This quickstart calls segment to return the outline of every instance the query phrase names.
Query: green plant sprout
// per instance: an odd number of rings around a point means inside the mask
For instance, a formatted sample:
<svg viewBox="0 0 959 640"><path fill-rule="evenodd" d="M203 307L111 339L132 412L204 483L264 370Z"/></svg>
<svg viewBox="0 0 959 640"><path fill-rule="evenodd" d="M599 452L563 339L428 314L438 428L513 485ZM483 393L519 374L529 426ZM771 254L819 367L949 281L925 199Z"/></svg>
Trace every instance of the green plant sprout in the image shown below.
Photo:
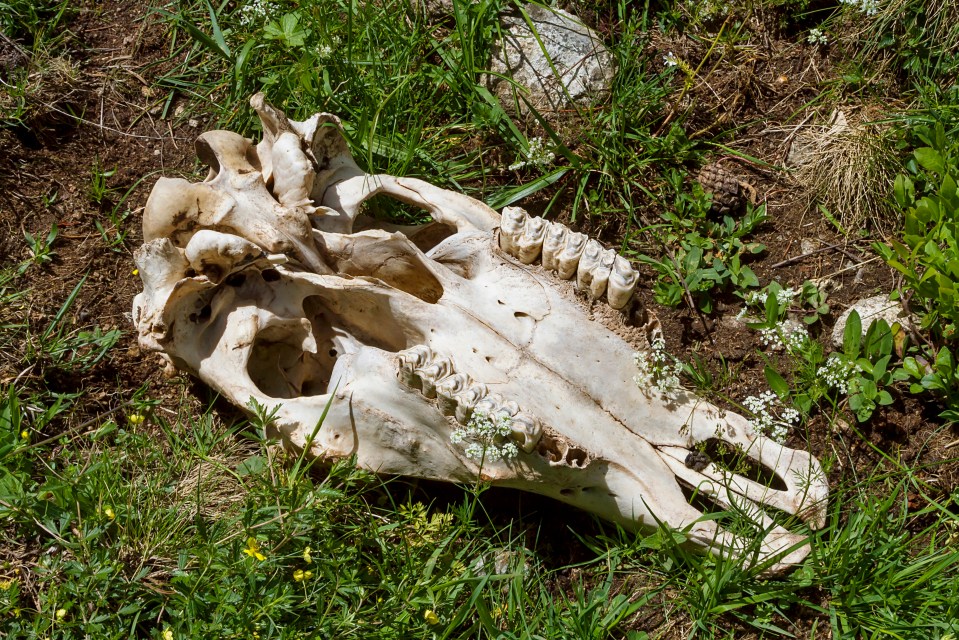
<svg viewBox="0 0 959 640"><path fill-rule="evenodd" d="M34 264L41 265L45 265L51 263L56 252L52 248L54 243L57 238L59 231L58 225L54 222L50 230L45 237L39 236L34 236L25 230L23 232L26 241L30 252L30 259Z"/></svg>

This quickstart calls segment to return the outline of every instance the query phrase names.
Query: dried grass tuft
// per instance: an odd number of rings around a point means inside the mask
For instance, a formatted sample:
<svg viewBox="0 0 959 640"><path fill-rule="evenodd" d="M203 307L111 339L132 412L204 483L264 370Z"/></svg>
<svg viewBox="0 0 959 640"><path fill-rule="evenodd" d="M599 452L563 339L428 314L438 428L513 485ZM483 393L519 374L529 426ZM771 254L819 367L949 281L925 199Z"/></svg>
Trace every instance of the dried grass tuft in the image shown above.
<svg viewBox="0 0 959 640"><path fill-rule="evenodd" d="M826 125L807 125L796 131L789 151L788 164L795 168L793 175L802 190L810 195L810 205L817 201L825 206L846 230L870 228L886 235L899 226L898 217L891 206L888 197L898 166L888 127L850 117L837 109Z"/></svg>

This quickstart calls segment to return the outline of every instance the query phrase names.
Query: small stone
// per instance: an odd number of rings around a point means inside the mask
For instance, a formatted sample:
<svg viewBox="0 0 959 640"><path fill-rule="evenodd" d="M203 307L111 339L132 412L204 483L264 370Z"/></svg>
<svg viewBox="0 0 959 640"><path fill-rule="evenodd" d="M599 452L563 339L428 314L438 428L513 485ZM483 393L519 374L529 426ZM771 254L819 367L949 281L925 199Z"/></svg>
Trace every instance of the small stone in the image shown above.
<svg viewBox="0 0 959 640"><path fill-rule="evenodd" d="M597 34L587 27L575 16L565 11L527 4L524 9L536 31L535 35L522 15L507 15L502 18L503 39L494 46L491 64L491 74L486 77L486 84L506 108L514 104L514 90L521 94L518 107L521 112L528 110L522 96L538 111L548 113L567 108L572 104L587 105L607 98L614 73L614 59ZM519 87L506 79L511 78Z"/></svg>

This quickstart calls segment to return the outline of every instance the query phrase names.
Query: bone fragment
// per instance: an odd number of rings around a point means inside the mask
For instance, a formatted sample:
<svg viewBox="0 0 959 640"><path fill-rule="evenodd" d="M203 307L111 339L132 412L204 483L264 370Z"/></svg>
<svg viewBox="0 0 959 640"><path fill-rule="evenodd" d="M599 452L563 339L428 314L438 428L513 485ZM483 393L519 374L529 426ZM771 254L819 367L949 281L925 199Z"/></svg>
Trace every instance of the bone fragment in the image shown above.
<svg viewBox="0 0 959 640"><path fill-rule="evenodd" d="M235 269L263 256L264 252L256 245L240 237L209 230L200 230L191 238L185 250L185 257L196 272L205 276L212 282L219 283Z"/></svg>

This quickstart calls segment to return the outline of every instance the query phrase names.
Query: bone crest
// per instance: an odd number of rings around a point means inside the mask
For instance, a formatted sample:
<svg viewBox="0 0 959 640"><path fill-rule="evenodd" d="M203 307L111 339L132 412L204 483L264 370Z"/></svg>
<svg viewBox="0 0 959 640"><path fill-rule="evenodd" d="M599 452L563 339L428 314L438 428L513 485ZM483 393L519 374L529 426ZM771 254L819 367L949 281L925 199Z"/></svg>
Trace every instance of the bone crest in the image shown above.
<svg viewBox="0 0 959 640"><path fill-rule="evenodd" d="M453 362L448 358L439 357L426 345L418 345L397 354L397 377L410 388L419 391L427 398L436 399L441 411L463 425L467 425L475 411L496 418L505 416L510 420L511 438L523 452L530 453L534 451L542 436L543 429L540 423L534 416L522 411L517 403L490 392L485 385L477 383L467 374L453 371Z"/></svg>

